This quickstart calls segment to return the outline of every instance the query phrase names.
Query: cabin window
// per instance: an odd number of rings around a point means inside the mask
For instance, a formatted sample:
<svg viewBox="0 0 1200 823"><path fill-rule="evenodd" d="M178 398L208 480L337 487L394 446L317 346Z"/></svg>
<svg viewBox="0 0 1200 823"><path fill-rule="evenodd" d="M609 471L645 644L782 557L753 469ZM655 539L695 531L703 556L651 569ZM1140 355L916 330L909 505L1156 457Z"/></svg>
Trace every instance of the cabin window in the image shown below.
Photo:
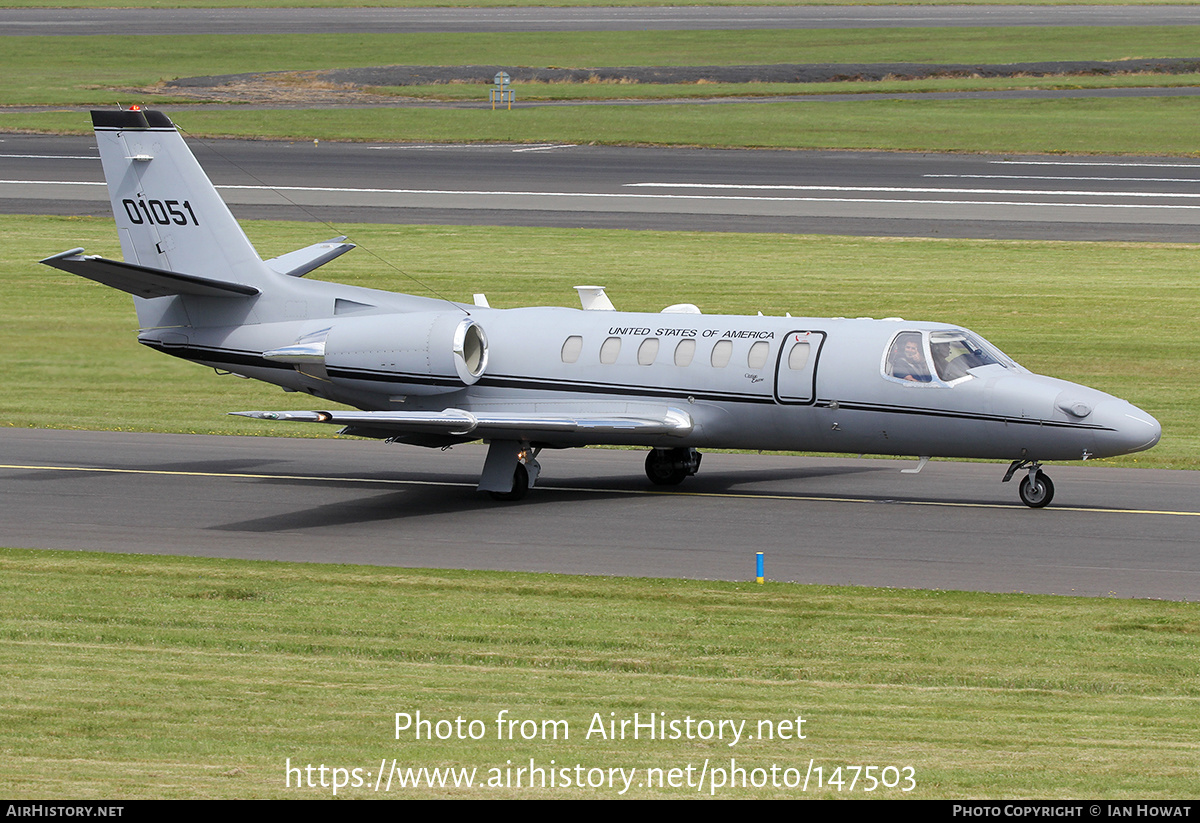
<svg viewBox="0 0 1200 823"><path fill-rule="evenodd" d="M676 348L674 356L674 362L677 367L686 367L690 365L694 357L696 349L696 341L692 338L685 338L679 342Z"/></svg>
<svg viewBox="0 0 1200 823"><path fill-rule="evenodd" d="M638 364L645 366L652 365L657 357L659 349L659 338L650 337L643 340L638 350Z"/></svg>
<svg viewBox="0 0 1200 823"><path fill-rule="evenodd" d="M788 359L788 369L797 371L803 370L807 364L810 353L810 344L807 342L798 342L793 345L789 352Z"/></svg>
<svg viewBox="0 0 1200 823"><path fill-rule="evenodd" d="M600 360L602 364L615 364L621 348L621 338L617 337L609 337L603 343L600 350Z"/></svg>
<svg viewBox="0 0 1200 823"><path fill-rule="evenodd" d="M711 355L711 365L716 368L723 368L727 366L730 360L733 346L731 340L720 340L714 346Z"/></svg>
<svg viewBox="0 0 1200 823"><path fill-rule="evenodd" d="M758 341L752 345L748 353L747 362L748 367L752 369L761 369L767 362L769 350L769 344L764 341Z"/></svg>
<svg viewBox="0 0 1200 823"><path fill-rule="evenodd" d="M562 362L568 364L576 363L581 353L583 342L581 336L574 335L568 337L562 346L561 355Z"/></svg>

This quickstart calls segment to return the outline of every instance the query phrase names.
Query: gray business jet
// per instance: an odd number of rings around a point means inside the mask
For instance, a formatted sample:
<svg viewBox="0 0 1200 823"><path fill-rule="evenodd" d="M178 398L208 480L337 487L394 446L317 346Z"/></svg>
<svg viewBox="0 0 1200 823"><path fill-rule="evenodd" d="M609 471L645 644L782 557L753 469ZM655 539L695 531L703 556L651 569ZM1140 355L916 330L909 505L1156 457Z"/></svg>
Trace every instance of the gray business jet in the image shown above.
<svg viewBox="0 0 1200 823"><path fill-rule="evenodd" d="M918 456L917 472L930 457L1010 460L1004 482L1021 472L1020 497L1030 507L1047 506L1054 493L1041 461L1106 457L1148 449L1158 442L1162 428L1152 416L1125 401L1083 386L1028 372L976 333L953 325L901 320L706 315L690 303L671 306L656 314L617 312L601 287L578 286L582 309L539 307L498 310L479 294L471 304L301 279L354 246L337 237L263 262L167 116L147 109L91 113L125 261L103 259L74 248L41 262L133 294L140 327L139 342L158 351L354 408L235 412L252 418L336 424L346 434L437 448L479 439L490 442L478 488L500 499L519 500L538 479L540 450L602 444L649 447L645 472L654 484L673 486L698 471L701 447Z"/></svg>

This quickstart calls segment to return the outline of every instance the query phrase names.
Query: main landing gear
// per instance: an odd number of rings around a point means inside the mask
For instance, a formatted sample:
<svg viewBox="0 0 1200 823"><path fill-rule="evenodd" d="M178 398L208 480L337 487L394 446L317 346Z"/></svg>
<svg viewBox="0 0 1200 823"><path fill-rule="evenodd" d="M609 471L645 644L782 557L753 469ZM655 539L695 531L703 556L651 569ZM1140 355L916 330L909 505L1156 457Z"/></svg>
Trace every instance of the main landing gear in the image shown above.
<svg viewBox="0 0 1200 823"><path fill-rule="evenodd" d="M523 499L536 481L540 472L540 466L536 459L540 449L518 441L502 441L492 440L477 490L487 492L495 501L514 502Z"/></svg>
<svg viewBox="0 0 1200 823"><path fill-rule="evenodd" d="M524 498L528 492L530 486L529 473L524 463L518 462L515 467L511 492L490 491L489 494L493 500L504 502L515 502Z"/></svg>
<svg viewBox="0 0 1200 823"><path fill-rule="evenodd" d="M1041 508L1047 506L1053 498L1054 492L1054 487L1049 477L1041 471L1041 463L1036 461L1024 459L1013 461L1008 470L1002 482L1009 482L1015 473L1023 469L1027 470L1027 475L1021 481L1019 485L1019 495L1023 503L1032 508Z"/></svg>
<svg viewBox="0 0 1200 823"><path fill-rule="evenodd" d="M655 448L648 453L645 464L646 473L650 481L656 485L667 486L679 485L686 477L697 474L702 455L694 448L677 448L665 449Z"/></svg>

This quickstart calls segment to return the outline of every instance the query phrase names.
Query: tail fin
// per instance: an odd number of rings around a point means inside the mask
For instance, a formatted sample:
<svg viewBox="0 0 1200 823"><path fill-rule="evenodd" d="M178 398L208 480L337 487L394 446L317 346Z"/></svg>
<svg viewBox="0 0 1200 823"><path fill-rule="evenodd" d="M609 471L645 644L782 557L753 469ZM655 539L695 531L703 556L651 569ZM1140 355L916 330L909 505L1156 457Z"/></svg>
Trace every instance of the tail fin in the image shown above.
<svg viewBox="0 0 1200 823"><path fill-rule="evenodd" d="M93 123L124 258L123 262L83 254L78 248L42 260L46 264L133 294L142 331L154 329L238 325L308 317L310 300L316 313L335 312L337 303L323 283L299 283L298 278L355 247L341 236L263 262L167 115L151 110L92 111Z"/></svg>
<svg viewBox="0 0 1200 823"><path fill-rule="evenodd" d="M148 110L92 111L95 133L125 262L150 269L182 273L210 280L262 287L274 275L265 265L169 118L161 112Z"/></svg>

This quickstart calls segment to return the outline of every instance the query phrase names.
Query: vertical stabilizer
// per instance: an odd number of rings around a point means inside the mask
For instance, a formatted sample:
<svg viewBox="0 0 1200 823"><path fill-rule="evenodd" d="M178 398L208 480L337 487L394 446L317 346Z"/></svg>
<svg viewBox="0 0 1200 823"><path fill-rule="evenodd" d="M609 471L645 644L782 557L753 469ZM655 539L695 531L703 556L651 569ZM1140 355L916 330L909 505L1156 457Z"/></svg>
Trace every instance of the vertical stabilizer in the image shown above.
<svg viewBox="0 0 1200 823"><path fill-rule="evenodd" d="M262 286L272 276L168 117L160 112L148 110L92 111L93 123L125 261L137 265L219 280Z"/></svg>

